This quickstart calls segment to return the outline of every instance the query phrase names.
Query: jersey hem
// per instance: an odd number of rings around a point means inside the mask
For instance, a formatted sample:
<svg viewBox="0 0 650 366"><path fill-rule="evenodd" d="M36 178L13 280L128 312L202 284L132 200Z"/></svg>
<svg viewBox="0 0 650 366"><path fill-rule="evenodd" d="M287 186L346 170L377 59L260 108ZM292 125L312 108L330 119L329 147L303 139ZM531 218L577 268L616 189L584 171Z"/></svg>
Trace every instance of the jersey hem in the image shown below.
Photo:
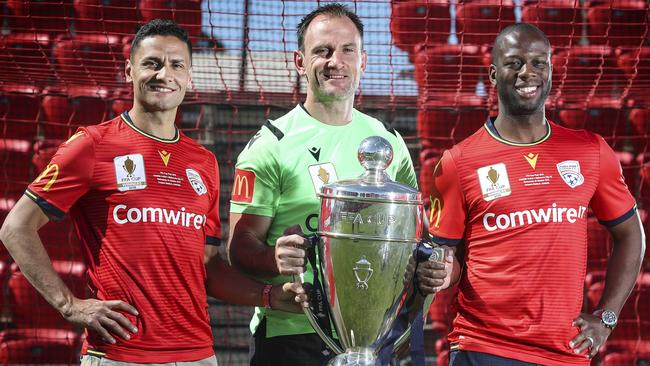
<svg viewBox="0 0 650 366"><path fill-rule="evenodd" d="M64 219L65 213L63 210L61 210L29 189L25 190L24 194L35 202L47 215L51 217L56 221L60 221Z"/></svg>
<svg viewBox="0 0 650 366"><path fill-rule="evenodd" d="M608 227L612 227L617 225L625 221L631 217L636 213L637 207L635 204L633 207L622 215L617 218L613 220L603 221L605 220L599 220L599 223L603 225Z"/></svg>
<svg viewBox="0 0 650 366"><path fill-rule="evenodd" d="M590 360L585 358L585 360L580 360L568 358L564 358L560 361L535 354L531 354L523 352L520 350L515 350L499 348L492 345L487 345L477 342L472 342L464 341L454 348L456 350L480 352L502 357L510 358L519 361L544 365L547 366L564 366L568 365L577 366L585 366L589 365Z"/></svg>
<svg viewBox="0 0 650 366"><path fill-rule="evenodd" d="M185 362L189 362L201 360L213 356L215 353L211 346L188 351L170 350L148 351L117 348L107 349L100 351L89 346L84 355L89 355L98 357L102 357L112 360L121 362L138 363L162 363ZM103 353L102 356L97 355Z"/></svg>

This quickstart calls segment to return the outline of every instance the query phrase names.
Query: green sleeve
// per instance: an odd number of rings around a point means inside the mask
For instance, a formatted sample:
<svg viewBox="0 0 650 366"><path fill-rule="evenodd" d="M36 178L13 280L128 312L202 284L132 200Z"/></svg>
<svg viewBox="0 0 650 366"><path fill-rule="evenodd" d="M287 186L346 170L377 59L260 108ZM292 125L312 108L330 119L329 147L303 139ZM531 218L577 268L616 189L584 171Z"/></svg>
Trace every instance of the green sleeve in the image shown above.
<svg viewBox="0 0 650 366"><path fill-rule="evenodd" d="M233 185L233 191L242 189L236 185L242 184L237 175L237 170L246 171L247 176L252 178L248 183L252 199L235 201L235 194L231 200L230 210L235 213L250 214L272 217L275 215L281 190L281 170L277 159L278 155L279 144L276 137L263 126L260 131L251 139L239 156L235 167L236 173Z"/></svg>
<svg viewBox="0 0 650 366"><path fill-rule="evenodd" d="M418 189L417 177L414 168L409 151L403 139L399 133L395 130L398 142L398 147L395 154L395 162L400 164L399 168L396 175L396 181L401 183L406 184L416 189Z"/></svg>

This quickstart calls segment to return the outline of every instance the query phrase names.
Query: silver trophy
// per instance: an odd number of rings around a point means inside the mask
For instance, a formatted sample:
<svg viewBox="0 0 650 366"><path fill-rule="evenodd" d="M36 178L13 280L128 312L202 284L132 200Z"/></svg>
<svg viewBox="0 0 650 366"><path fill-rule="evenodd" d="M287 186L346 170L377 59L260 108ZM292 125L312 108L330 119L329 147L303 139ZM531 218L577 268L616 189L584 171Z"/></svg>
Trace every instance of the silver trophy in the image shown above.
<svg viewBox="0 0 650 366"><path fill-rule="evenodd" d="M408 261L423 233L423 206L420 193L408 186L392 181L385 171L393 159L393 152L389 142L382 137L375 136L363 139L358 151L358 158L365 171L359 179L345 180L324 186L319 195L321 202L318 237L316 248L321 277L329 310L341 347L321 329L312 310L304 309L312 326L329 347L338 354L329 365L375 365L379 350L396 339L389 340L396 318L413 292L411 281L405 281L404 276ZM408 329L397 341L395 347L408 338ZM424 305L427 309L431 301L430 296Z"/></svg>

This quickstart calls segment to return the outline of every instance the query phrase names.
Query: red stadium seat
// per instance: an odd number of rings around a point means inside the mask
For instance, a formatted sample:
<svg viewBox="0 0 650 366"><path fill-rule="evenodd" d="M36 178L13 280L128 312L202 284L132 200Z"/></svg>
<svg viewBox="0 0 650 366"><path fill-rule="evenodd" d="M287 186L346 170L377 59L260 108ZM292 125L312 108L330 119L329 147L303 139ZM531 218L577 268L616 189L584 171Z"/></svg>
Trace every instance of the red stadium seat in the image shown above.
<svg viewBox="0 0 650 366"><path fill-rule="evenodd" d="M14 33L0 36L0 62L3 66L3 78L8 81L19 83L47 83L52 81L55 77L54 68L50 61L50 36L46 33Z"/></svg>
<svg viewBox="0 0 650 366"><path fill-rule="evenodd" d="M483 105L481 100L472 101L467 99L467 103L462 106L454 107L449 107L450 104L445 101L430 102L420 107L417 120L417 126L418 136L423 140L427 140L436 141L438 148L449 148L453 144L461 141L475 132L484 124L488 116L488 114Z"/></svg>
<svg viewBox="0 0 650 366"><path fill-rule="evenodd" d="M508 0L466 0L458 4L456 12L457 30L460 43L465 44L472 44L487 45L491 46L497 34L505 27L515 23L514 5L512 1Z"/></svg>
<svg viewBox="0 0 650 366"><path fill-rule="evenodd" d="M563 47L578 44L582 35L582 12L580 0L528 0L523 2L522 13L522 21L528 23L536 25L546 34L554 48L559 47Z"/></svg>
<svg viewBox="0 0 650 366"><path fill-rule="evenodd" d="M124 80L123 76L125 61L122 54L123 46L120 36L107 34L82 34L74 37L64 36L58 37L54 45L53 54L56 60L58 73L65 83L90 86L121 86Z"/></svg>
<svg viewBox="0 0 650 366"><path fill-rule="evenodd" d="M394 44L408 53L412 53L415 45L422 43L430 44L441 43L447 43L451 25L451 19L449 11L449 0L435 0L421 1L401 1L392 3L392 12L390 26Z"/></svg>
<svg viewBox="0 0 650 366"><path fill-rule="evenodd" d="M145 22L158 18L165 19L171 19L184 28L193 39L201 35L201 22L202 18L201 7L201 0L140 0L139 5L140 12Z"/></svg>
<svg viewBox="0 0 650 366"><path fill-rule="evenodd" d="M50 305L46 302L40 294L36 291L19 270L15 262L12 266L12 271L11 276L8 282L8 292L9 308L12 315L13 323L19 328L50 328L73 329L72 325L63 319L61 315ZM85 275L86 267L83 262L75 261L65 261L53 260L53 264L54 268L75 295L75 296L82 297L86 296L86 287Z"/></svg>
<svg viewBox="0 0 650 366"><path fill-rule="evenodd" d="M620 148L626 143L627 135L626 127L628 126L626 111L615 106L601 105L593 105L585 109L580 108L576 109L564 109L560 110L559 114L561 122L566 126L573 129L585 129L599 134L609 142L615 149Z"/></svg>
<svg viewBox="0 0 650 366"><path fill-rule="evenodd" d="M21 140L30 142L36 137L38 125L39 107L39 102L38 89L33 87L26 86L5 84L4 86L0 86L0 133L2 139Z"/></svg>
<svg viewBox="0 0 650 366"><path fill-rule="evenodd" d="M108 33L124 35L134 35L138 24L137 0L75 0L74 4L77 15L75 22L75 29L77 33Z"/></svg>
<svg viewBox="0 0 650 366"><path fill-rule="evenodd" d="M650 106L650 47L646 46L641 48L629 49L618 49L616 53L618 56L617 62L627 78L633 80L628 91L627 98L633 100L632 104Z"/></svg>
<svg viewBox="0 0 650 366"><path fill-rule="evenodd" d="M646 44L647 40L648 22L648 2L641 0L617 0L605 1L599 0L590 2L587 10L588 28L588 38L590 44L605 44L613 47L622 46L633 46L637 47Z"/></svg>
<svg viewBox="0 0 650 366"><path fill-rule="evenodd" d="M46 123L44 127L45 137L52 139L65 139L75 132L77 127L96 124L108 120L110 117L108 102L106 98L108 93L106 89L94 87L72 87L67 90L67 95L63 94L56 94L57 89L46 89L42 104Z"/></svg>
<svg viewBox="0 0 650 366"><path fill-rule="evenodd" d="M574 105L580 108L584 108L594 99L607 99L619 101L628 84L625 76L622 71L617 65L614 53L610 47L602 46L576 46L553 55L552 62L554 66L553 75L553 87L556 92L551 92L554 99L559 100L565 105Z"/></svg>
<svg viewBox="0 0 650 366"><path fill-rule="evenodd" d="M69 31L69 20L73 18L73 11L72 0L7 0L6 3L9 13L7 17L9 29L13 32L44 32L52 34L57 33L64 33Z"/></svg>
<svg viewBox="0 0 650 366"><path fill-rule="evenodd" d="M26 152L24 149L32 144L28 141L22 140L9 140L5 139L0 141L1 150L0 151L0 164L3 168L0 172L0 197L11 200L17 200L22 194L22 192L31 180L30 170L32 153L30 148Z"/></svg>
<svg viewBox="0 0 650 366"><path fill-rule="evenodd" d="M465 94L474 95L477 91L479 81L489 85L487 78L486 53L482 47L473 45L445 45L433 46L424 45L415 48L415 77L420 90L420 97L425 100L451 98L459 92Z"/></svg>
<svg viewBox="0 0 650 366"><path fill-rule="evenodd" d="M77 364L79 360L79 354L81 346L81 336L79 332L69 330L57 329L40 329L29 328L25 329L14 329L6 330L0 333L0 364L4 365L25 364L61 364L70 365Z"/></svg>

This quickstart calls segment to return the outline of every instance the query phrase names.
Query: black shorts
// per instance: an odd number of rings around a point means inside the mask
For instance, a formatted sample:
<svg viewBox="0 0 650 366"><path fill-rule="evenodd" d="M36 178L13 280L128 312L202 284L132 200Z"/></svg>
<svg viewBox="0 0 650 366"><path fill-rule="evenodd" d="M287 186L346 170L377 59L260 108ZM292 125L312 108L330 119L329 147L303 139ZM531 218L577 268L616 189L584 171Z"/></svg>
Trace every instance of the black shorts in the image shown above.
<svg viewBox="0 0 650 366"><path fill-rule="evenodd" d="M266 338L266 318L264 318L255 332L253 344L251 348L251 366L325 366L330 359L335 356L334 352L329 349L318 335L314 333L284 336Z"/></svg>
<svg viewBox="0 0 650 366"><path fill-rule="evenodd" d="M480 352L458 350L450 351L449 358L449 366L538 366L537 364L529 363Z"/></svg>

